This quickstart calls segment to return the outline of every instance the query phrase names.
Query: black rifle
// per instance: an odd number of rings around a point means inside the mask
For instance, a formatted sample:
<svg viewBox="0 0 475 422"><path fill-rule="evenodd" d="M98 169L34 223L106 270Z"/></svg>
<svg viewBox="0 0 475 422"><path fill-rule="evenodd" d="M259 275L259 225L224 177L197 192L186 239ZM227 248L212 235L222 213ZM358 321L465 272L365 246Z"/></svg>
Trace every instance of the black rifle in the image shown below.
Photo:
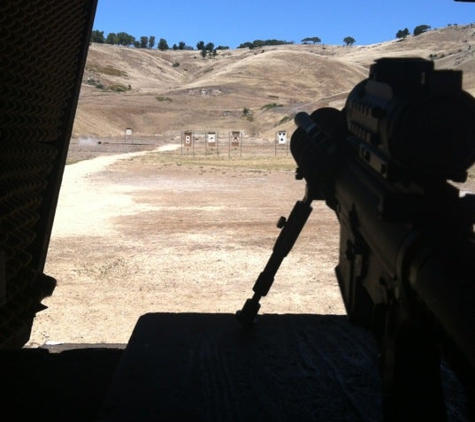
<svg viewBox="0 0 475 422"><path fill-rule="evenodd" d="M240 323L247 327L253 325L259 309L259 300L268 293L280 264L291 249L310 213L312 199L323 199L335 212L340 224L340 251L336 274L350 323L370 329L380 346L384 421L402 421L417 420L446 421L446 413L441 385L440 364L443 356L466 386L470 418L475 421L475 276L475 195L462 195L454 182L463 182L475 160L475 99L462 89L462 72L435 69L431 60L412 59L381 59L371 66L369 78L358 84L349 95L344 109L322 108L311 114L298 113L295 118L297 128L291 137L291 152L298 166L297 176L306 180L306 194L303 201L298 201L288 220L283 226L270 260L254 285L254 295L236 315Z"/></svg>

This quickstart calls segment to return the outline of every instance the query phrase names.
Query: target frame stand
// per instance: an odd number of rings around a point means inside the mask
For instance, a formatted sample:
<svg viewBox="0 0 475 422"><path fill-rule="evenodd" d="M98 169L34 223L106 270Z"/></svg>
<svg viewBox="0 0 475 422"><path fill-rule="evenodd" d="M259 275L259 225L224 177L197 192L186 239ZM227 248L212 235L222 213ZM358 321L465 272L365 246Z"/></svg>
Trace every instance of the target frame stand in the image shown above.
<svg viewBox="0 0 475 422"><path fill-rule="evenodd" d="M185 153L189 153L191 149L191 153L194 157L194 134L192 130L187 130L182 132L181 137L181 155L184 155Z"/></svg>
<svg viewBox="0 0 475 422"><path fill-rule="evenodd" d="M276 132L275 141L275 155L277 156L279 151L285 151L285 154L288 155L289 149L289 144L287 135L287 131L283 130L280 130Z"/></svg>
<svg viewBox="0 0 475 422"><path fill-rule="evenodd" d="M237 151L239 151L238 155L242 157L242 131L230 131L229 134L229 143L228 156L231 157L231 152L232 150Z"/></svg>
<svg viewBox="0 0 475 422"><path fill-rule="evenodd" d="M134 144L133 131L134 130L130 127L126 127L124 131L124 143L126 144L130 142L128 141L132 141L130 143Z"/></svg>
<svg viewBox="0 0 475 422"><path fill-rule="evenodd" d="M205 134L205 155L212 154L214 149L216 151L216 155L219 155L219 135L217 131L207 131Z"/></svg>

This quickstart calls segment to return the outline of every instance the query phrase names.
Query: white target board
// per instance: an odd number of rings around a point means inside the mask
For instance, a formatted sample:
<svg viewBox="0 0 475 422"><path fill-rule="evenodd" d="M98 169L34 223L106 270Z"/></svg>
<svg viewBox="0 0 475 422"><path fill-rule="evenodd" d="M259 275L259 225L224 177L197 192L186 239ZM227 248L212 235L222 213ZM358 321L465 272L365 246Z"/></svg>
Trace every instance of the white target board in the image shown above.
<svg viewBox="0 0 475 422"><path fill-rule="evenodd" d="M191 147L193 143L193 133L191 132L184 132L183 141L184 146L189 147Z"/></svg>
<svg viewBox="0 0 475 422"><path fill-rule="evenodd" d="M216 132L207 132L206 135L206 142L211 145L211 146L216 144Z"/></svg>
<svg viewBox="0 0 475 422"><path fill-rule="evenodd" d="M277 134L277 140L278 144L283 145L287 143L287 132L285 131L278 131Z"/></svg>
<svg viewBox="0 0 475 422"><path fill-rule="evenodd" d="M240 145L241 137L241 132L239 131L232 131L231 134L230 139L231 137L231 144L233 147L237 147Z"/></svg>

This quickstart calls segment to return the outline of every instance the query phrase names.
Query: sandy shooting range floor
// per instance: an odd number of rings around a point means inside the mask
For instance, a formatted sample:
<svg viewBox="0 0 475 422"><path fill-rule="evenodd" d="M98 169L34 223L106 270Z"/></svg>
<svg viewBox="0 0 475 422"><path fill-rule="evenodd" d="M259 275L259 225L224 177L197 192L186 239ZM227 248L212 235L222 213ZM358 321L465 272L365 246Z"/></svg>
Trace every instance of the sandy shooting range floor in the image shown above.
<svg viewBox="0 0 475 422"><path fill-rule="evenodd" d="M139 318L148 313L165 313L234 314L252 294L252 286L267 262L279 232L274 224L281 215L288 216L295 202L304 196L304 182L295 180L293 171L275 171L192 165L181 163L180 156L162 163L153 158L176 146L168 145L151 152L136 152L96 158L66 166L45 272L56 278L58 285L52 296L43 301L49 308L37 315L28 347L59 344L82 347L86 344L127 344ZM337 422L347 410L340 402L350 403L351 414L365 415L365 420L379 420L380 390L375 347L370 335L345 324L346 320L320 319L318 326L294 327L276 339L263 334L260 347L281 350L287 353L268 353L275 358L268 366L290 377L293 392L281 386L292 406L305 414L320 414L313 408L304 413L299 404L314 405L313 391L321 391L321 407L335 413L325 419ZM339 226L333 213L322 202L313 202L314 209L296 244L281 266L269 295L261 300L261 314L329 315L346 315L334 272L338 256ZM448 386L449 421L463 421L464 405L460 387L451 373L443 371ZM244 373L215 373L225 387L225 393L236 393L229 377L253 377L245 364ZM264 404L271 399L265 389L257 395ZM305 363L299 371L287 361L289 353L299 365ZM242 361L232 350L231 360ZM213 362L220 357L212 355Z"/></svg>
<svg viewBox="0 0 475 422"><path fill-rule="evenodd" d="M140 152L98 157L66 166L45 272L56 278L58 285L52 296L43 302L49 308L37 315L29 345L36 346L46 343L127 343L138 317L148 312L193 312L232 313L241 308L246 298L251 297L254 281L266 264L279 231L275 226L278 217L289 214L295 202L304 196L304 182L295 180L293 171L261 171L180 165L179 153L175 163L159 164L147 158L177 146L166 145L152 153ZM345 314L334 272L338 250L338 227L335 216L322 203L314 202L314 210L292 251L283 262L270 293L262 301L261 313Z"/></svg>

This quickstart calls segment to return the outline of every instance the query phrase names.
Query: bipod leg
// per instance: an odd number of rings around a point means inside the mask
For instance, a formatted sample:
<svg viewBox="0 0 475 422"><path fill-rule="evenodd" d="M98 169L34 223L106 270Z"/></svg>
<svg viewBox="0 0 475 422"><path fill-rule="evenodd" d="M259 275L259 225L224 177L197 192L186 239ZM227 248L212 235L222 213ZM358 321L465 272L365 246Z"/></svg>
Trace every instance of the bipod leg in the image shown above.
<svg viewBox="0 0 475 422"><path fill-rule="evenodd" d="M291 250L310 214L312 210L311 204L312 200L306 197L301 201L297 201L294 206L288 218L281 217L276 225L281 231L276 241L271 255L264 269L257 279L253 288L254 294L252 298L247 300L242 309L236 313L236 317L241 324L246 327L252 326L255 322L260 306L259 302L262 296L266 296L272 285L276 274L283 260Z"/></svg>

